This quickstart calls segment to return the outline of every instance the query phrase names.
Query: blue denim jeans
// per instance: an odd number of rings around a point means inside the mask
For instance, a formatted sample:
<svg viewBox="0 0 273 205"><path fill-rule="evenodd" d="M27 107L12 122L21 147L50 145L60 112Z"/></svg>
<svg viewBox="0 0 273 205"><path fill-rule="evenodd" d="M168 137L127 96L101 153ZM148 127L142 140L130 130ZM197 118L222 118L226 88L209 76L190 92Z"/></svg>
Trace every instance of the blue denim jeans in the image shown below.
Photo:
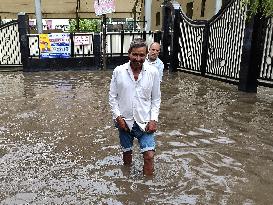
<svg viewBox="0 0 273 205"><path fill-rule="evenodd" d="M119 133L120 142L123 152L131 151L132 150L134 138L136 138L137 139L139 143L140 149L142 153L146 151L155 150L155 140L154 133L149 133L142 131L136 122L135 121L131 131L130 132L126 132L118 127Z"/></svg>

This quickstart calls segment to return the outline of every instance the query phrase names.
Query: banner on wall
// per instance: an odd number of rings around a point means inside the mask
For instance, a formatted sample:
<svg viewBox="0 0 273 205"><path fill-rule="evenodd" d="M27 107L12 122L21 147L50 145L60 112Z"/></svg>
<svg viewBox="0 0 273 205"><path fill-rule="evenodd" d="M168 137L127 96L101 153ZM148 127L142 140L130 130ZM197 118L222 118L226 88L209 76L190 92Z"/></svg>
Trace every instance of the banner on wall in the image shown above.
<svg viewBox="0 0 273 205"><path fill-rule="evenodd" d="M99 16L101 15L115 12L115 0L94 0L94 7L96 15Z"/></svg>
<svg viewBox="0 0 273 205"><path fill-rule="evenodd" d="M66 33L54 33L50 34L39 34L39 43L41 58L69 58L70 56L71 51L70 50L70 34Z"/></svg>

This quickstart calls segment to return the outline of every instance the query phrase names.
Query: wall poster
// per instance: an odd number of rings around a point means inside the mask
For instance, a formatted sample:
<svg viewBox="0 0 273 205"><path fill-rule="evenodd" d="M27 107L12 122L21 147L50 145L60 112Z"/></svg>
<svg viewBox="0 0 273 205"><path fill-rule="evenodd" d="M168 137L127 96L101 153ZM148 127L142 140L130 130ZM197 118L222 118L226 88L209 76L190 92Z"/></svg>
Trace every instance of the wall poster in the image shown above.
<svg viewBox="0 0 273 205"><path fill-rule="evenodd" d="M40 54L41 58L69 58L71 53L70 33L53 33L51 34L39 34L39 42Z"/></svg>

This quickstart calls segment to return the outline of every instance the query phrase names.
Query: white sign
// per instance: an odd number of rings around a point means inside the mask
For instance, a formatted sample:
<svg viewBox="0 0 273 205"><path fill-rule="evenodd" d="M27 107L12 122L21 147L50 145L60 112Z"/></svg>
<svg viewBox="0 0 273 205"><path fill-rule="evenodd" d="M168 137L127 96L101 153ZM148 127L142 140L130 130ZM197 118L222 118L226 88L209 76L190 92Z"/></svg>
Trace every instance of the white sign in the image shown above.
<svg viewBox="0 0 273 205"><path fill-rule="evenodd" d="M96 15L101 15L109 13L115 12L115 0L94 0L94 7Z"/></svg>
<svg viewBox="0 0 273 205"><path fill-rule="evenodd" d="M74 36L74 45L78 46L81 45L90 45L90 36Z"/></svg>

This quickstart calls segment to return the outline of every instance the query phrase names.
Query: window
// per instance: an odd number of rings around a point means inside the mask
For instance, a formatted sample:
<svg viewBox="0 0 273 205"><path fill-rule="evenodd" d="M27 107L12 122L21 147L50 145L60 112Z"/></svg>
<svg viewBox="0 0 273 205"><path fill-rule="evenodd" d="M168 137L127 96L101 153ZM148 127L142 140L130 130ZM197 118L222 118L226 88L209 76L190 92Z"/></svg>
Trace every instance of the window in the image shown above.
<svg viewBox="0 0 273 205"><path fill-rule="evenodd" d="M187 10L186 15L190 18L192 18L193 14L193 2L189 2L191 3L187 3Z"/></svg>
<svg viewBox="0 0 273 205"><path fill-rule="evenodd" d="M201 17L204 17L205 15L205 8L206 0L202 0L201 9Z"/></svg>
<svg viewBox="0 0 273 205"><path fill-rule="evenodd" d="M156 26L160 25L160 12L157 12L156 15Z"/></svg>

